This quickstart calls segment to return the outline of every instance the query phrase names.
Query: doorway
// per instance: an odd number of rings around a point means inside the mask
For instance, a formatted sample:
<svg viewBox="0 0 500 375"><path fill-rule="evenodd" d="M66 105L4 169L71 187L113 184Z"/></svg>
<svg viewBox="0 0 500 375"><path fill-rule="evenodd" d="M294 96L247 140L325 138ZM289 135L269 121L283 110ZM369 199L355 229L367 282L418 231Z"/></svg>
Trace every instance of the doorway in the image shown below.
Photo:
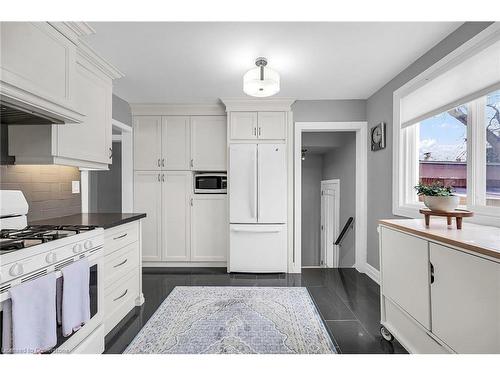
<svg viewBox="0 0 500 375"><path fill-rule="evenodd" d="M321 181L321 251L321 264L323 267L334 268L339 268L339 246L334 244L339 234L340 204L340 179L333 179L331 180L325 180Z"/></svg>

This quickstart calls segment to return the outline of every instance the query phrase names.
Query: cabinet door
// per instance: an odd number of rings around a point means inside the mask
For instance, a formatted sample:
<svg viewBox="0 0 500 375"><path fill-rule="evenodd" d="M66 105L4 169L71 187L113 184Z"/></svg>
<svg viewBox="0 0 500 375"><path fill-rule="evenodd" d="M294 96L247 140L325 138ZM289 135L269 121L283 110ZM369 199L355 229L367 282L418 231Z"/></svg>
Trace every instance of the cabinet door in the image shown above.
<svg viewBox="0 0 500 375"><path fill-rule="evenodd" d="M78 110L86 116L81 124L67 124L63 126L54 126L57 136L57 156L107 164L111 164L112 160L112 126L111 122L112 116L112 84L111 80L100 76L96 73L86 64L82 64L78 63L76 69L76 81L75 94Z"/></svg>
<svg viewBox="0 0 500 375"><path fill-rule="evenodd" d="M432 314L432 332L458 353L500 353L500 264L436 244L430 243L430 260L434 270L434 280L431 286Z"/></svg>
<svg viewBox="0 0 500 375"><path fill-rule="evenodd" d="M169 170L190 170L190 121L188 116L163 116L162 121L162 169Z"/></svg>
<svg viewBox="0 0 500 375"><path fill-rule="evenodd" d="M162 186L160 173L156 171L136 171L134 174L134 212L141 212L147 215L143 220L142 231L142 253L143 261L162 261L161 240L161 229L162 215L161 208Z"/></svg>
<svg viewBox="0 0 500 375"><path fill-rule="evenodd" d="M227 168L227 121L225 116L191 116L191 156L193 164L191 169L199 171L225 171Z"/></svg>
<svg viewBox="0 0 500 375"><path fill-rule="evenodd" d="M191 172L179 171L162 172L162 199L163 207L162 211L163 215L162 231L163 239L163 261L190 261L190 203L191 193L193 189Z"/></svg>
<svg viewBox="0 0 500 375"><path fill-rule="evenodd" d="M133 134L134 140L134 170L159 170L161 167L161 116L138 116L134 118Z"/></svg>
<svg viewBox="0 0 500 375"><path fill-rule="evenodd" d="M236 140L240 140L257 139L257 112L230 112L230 135L231 139Z"/></svg>
<svg viewBox="0 0 500 375"><path fill-rule="evenodd" d="M283 144L258 144L258 223L285 223L287 215L287 176L286 153L286 146Z"/></svg>
<svg viewBox="0 0 500 375"><path fill-rule="evenodd" d="M422 239L393 230L381 226L381 265L382 285L381 292L402 308L423 326L430 330L430 272L428 242Z"/></svg>
<svg viewBox="0 0 500 375"><path fill-rule="evenodd" d="M191 261L226 261L227 257L228 235L227 204L227 195L202 195L198 194L193 196L193 203L191 221Z"/></svg>
<svg viewBox="0 0 500 375"><path fill-rule="evenodd" d="M266 140L284 140L286 137L286 119L285 112L258 112L258 138Z"/></svg>

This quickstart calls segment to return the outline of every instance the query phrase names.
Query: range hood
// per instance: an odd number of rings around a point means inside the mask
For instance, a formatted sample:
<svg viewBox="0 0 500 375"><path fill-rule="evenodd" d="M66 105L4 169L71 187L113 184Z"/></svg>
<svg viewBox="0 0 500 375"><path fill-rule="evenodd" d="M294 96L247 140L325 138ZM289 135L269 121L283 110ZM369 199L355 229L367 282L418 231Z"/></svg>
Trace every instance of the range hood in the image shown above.
<svg viewBox="0 0 500 375"><path fill-rule="evenodd" d="M65 122L63 119L36 109L28 107L23 107L2 101L0 101L0 123L7 125L36 125L59 124L64 124Z"/></svg>

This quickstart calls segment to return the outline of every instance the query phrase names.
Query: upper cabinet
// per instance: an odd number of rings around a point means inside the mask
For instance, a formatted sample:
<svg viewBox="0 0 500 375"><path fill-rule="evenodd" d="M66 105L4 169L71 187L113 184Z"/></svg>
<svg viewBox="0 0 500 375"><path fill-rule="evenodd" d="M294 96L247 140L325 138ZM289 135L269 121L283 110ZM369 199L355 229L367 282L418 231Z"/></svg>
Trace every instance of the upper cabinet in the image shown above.
<svg viewBox="0 0 500 375"><path fill-rule="evenodd" d="M26 79L10 80L20 84L32 94L42 97L46 101L50 101L66 108L71 105L75 112L82 115L76 120L60 125L9 125L9 155L15 156L15 164L60 164L95 169L107 169L112 162L112 80L123 76L117 69L98 56L91 48L77 38L71 38L60 33L66 29L64 23L56 23L57 29L46 23L26 23L6 24L2 23L2 77L22 77ZM16 75L4 75L4 69L16 69ZM5 93L2 84L2 101L10 102ZM4 27L8 34L4 36ZM3 45L5 38L7 46ZM7 53L5 57L4 47Z"/></svg>
<svg viewBox="0 0 500 375"><path fill-rule="evenodd" d="M141 116L134 116L134 170L172 170L221 171L226 170L227 139L226 116Z"/></svg>
<svg viewBox="0 0 500 375"><path fill-rule="evenodd" d="M77 107L76 96L76 63L77 47L71 40L50 24L45 22L1 22L0 27L0 74L1 80L0 91L2 101L8 104L17 105L22 104L24 108L49 115L60 122L71 123L77 123L83 121L84 115ZM79 30L76 26L73 30Z"/></svg>
<svg viewBox="0 0 500 375"><path fill-rule="evenodd" d="M243 140L286 140L286 112L280 111L270 111L268 112L231 112L230 115L229 127L230 131L230 139L234 141Z"/></svg>

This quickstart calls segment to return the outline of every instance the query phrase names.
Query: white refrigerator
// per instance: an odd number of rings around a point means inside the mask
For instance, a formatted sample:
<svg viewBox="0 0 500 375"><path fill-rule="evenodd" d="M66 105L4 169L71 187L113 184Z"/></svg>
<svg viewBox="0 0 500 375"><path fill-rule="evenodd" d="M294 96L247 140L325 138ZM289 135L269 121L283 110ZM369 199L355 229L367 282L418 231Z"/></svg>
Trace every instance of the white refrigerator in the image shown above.
<svg viewBox="0 0 500 375"><path fill-rule="evenodd" d="M229 148L229 201L230 233L229 272L287 272L287 179L286 144L231 144Z"/></svg>

